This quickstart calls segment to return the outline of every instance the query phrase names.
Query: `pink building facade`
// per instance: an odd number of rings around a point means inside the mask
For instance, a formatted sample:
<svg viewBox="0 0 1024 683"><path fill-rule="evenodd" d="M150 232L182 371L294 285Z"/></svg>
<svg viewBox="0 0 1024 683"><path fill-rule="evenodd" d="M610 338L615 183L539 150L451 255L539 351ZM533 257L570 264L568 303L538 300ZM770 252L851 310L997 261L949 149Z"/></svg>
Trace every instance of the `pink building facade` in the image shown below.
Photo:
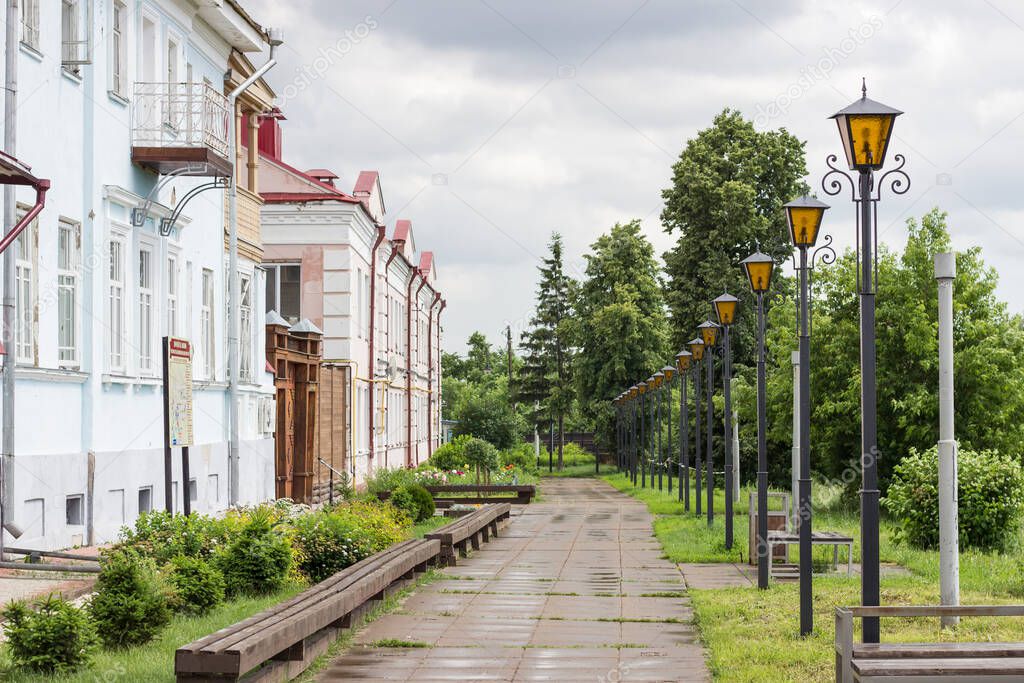
<svg viewBox="0 0 1024 683"><path fill-rule="evenodd" d="M440 442L441 316L444 306L433 252L419 250L410 220L396 220L389 227L380 178L376 171L361 171L350 194L338 187L338 176L326 169L299 170L282 160L282 115L265 117L259 135L264 258L262 266L266 273L266 307L293 323L306 318L323 331L323 362L349 365L354 379L349 424L348 471L358 486L375 469L417 465L427 459Z"/></svg>

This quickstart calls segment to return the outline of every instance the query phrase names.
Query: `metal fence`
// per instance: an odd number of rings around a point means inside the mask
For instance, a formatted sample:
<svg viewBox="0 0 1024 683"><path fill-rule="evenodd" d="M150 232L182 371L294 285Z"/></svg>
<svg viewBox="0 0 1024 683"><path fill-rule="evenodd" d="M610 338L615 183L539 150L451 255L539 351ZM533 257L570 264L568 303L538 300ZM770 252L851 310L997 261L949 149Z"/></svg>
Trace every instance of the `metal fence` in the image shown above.
<svg viewBox="0 0 1024 683"><path fill-rule="evenodd" d="M229 111L227 97L207 83L168 83L139 82L135 84L133 111L132 144L137 147L207 147L226 159L228 155L228 137Z"/></svg>

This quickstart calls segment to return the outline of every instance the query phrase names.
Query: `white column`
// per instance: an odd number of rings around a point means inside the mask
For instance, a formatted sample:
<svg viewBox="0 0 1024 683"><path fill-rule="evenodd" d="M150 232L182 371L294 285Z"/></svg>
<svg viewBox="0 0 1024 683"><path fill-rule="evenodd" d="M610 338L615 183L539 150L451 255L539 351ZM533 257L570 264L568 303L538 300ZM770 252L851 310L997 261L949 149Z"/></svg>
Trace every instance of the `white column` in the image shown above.
<svg viewBox="0 0 1024 683"><path fill-rule="evenodd" d="M939 511L940 577L940 596L942 605L954 606L959 604L958 517L957 480L957 445L955 440L953 378L953 280L955 276L955 255L951 253L942 253L934 255L934 270L938 285L939 403L938 479ZM958 617L942 617L943 626L955 626L958 622Z"/></svg>
<svg viewBox="0 0 1024 683"><path fill-rule="evenodd" d="M792 428L791 471L791 520L792 531L796 531L799 519L798 513L799 465L799 406L800 402L799 387L800 355L798 351L791 351L791 361L793 369L793 395Z"/></svg>

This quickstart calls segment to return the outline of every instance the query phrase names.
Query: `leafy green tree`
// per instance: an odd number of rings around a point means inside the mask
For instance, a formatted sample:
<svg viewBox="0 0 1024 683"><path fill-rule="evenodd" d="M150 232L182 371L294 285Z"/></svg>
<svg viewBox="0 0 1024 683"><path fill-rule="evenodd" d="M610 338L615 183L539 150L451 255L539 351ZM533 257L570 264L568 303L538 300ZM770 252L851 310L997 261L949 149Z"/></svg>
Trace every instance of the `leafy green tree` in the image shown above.
<svg viewBox="0 0 1024 683"><path fill-rule="evenodd" d="M569 323L574 282L564 273L562 237L557 233L553 233L549 247L549 255L542 260L534 314L530 321L530 328L522 335L521 346L524 352L524 363L520 373L518 400L528 405L539 405L530 418L538 428L542 423L542 415L548 415L557 425L558 469L562 470L565 419L572 411L575 399L572 375L573 350L570 344Z"/></svg>
<svg viewBox="0 0 1024 683"><path fill-rule="evenodd" d="M760 132L737 111L726 109L715 118L713 124L689 141L674 166L672 185L661 193L666 203L660 218L666 231L680 235L675 247L664 255L668 279L666 295L673 322L673 347L679 347L695 335L696 325L714 315L709 302L726 290L744 300L734 328L734 363L747 364L754 362L755 328L752 300L739 262L758 248L780 261L791 252L782 204L807 191L802 179L806 172L803 143L784 129Z"/></svg>
<svg viewBox="0 0 1024 683"><path fill-rule="evenodd" d="M581 284L575 300L574 313L570 327L578 352L574 359L574 372L581 410L593 427L600 444L607 449L614 443L614 414L610 400L637 381L660 368L674 355L668 345L669 331L659 277L659 266L655 259L652 245L642 234L639 220L617 225L593 243L586 259L585 279Z"/></svg>
<svg viewBox="0 0 1024 683"><path fill-rule="evenodd" d="M500 376L491 384L468 384L463 388L454 410L456 422L454 430L455 435L468 435L486 440L499 449L510 448L520 442L527 426L526 421L514 408L510 399L505 376Z"/></svg>

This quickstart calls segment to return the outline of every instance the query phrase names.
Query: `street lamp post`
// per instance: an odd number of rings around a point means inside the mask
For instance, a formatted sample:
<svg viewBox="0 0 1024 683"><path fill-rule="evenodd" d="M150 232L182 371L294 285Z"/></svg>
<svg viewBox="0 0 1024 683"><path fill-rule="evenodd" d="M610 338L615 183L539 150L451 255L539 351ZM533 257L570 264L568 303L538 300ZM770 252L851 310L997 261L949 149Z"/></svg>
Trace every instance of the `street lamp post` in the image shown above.
<svg viewBox="0 0 1024 683"><path fill-rule="evenodd" d="M667 435L665 449L663 457L663 465L661 470L667 470L667 474L668 492L671 493L673 488L673 478L670 466L672 453L672 412L671 408L672 388L672 381L676 373L676 367L667 365L660 370L665 375L664 386L667 393L665 407L665 419L667 431ZM659 491L661 488L662 472L659 470Z"/></svg>
<svg viewBox="0 0 1024 683"><path fill-rule="evenodd" d="M679 501L684 502L684 511L690 511L689 482L689 463L687 387L689 380L689 371L692 353L684 350L676 355L676 359L680 384L679 439L678 488Z"/></svg>
<svg viewBox="0 0 1024 683"><path fill-rule="evenodd" d="M663 455L662 432L662 403L665 381L666 379L663 372L659 371L654 375L657 379L656 410L656 452L651 467L651 482L652 490L654 487L654 469L657 468L658 474L658 491L662 490L663 483L662 466Z"/></svg>
<svg viewBox="0 0 1024 683"><path fill-rule="evenodd" d="M810 426L810 295L809 288L810 266L807 252L816 242L824 212L829 206L811 197L802 197L784 205L792 241L800 253L800 260L797 270L800 276L799 350L800 357L799 391L799 458L800 462L798 519L799 523L800 629L802 635L809 635L813 629L812 580L812 523L809 432ZM822 248L830 248L831 237Z"/></svg>
<svg viewBox="0 0 1024 683"><path fill-rule="evenodd" d="M722 346L723 358L724 433L725 506L725 550L731 550L733 545L733 477L732 434L730 329L734 321L738 300L735 296L725 293L712 301L723 333L723 342Z"/></svg>
<svg viewBox="0 0 1024 683"><path fill-rule="evenodd" d="M766 391L764 294L769 290L771 276L775 265L771 257L758 251L741 262L747 275L752 291L756 295L757 318L757 418L757 518L756 543L758 574L758 588L768 589L769 580L770 558L767 545L768 485L766 437L767 428L766 419Z"/></svg>
<svg viewBox="0 0 1024 683"><path fill-rule="evenodd" d="M639 439L637 447L637 452L636 463L634 471L633 484L636 485L638 476L638 469L641 480L642 489L645 485L645 479L644 460L646 456L645 452L647 448L645 422L646 424L647 383L642 381L638 385L640 400L638 413L639 423Z"/></svg>
<svg viewBox="0 0 1024 683"><path fill-rule="evenodd" d="M714 483L713 454L713 422L714 418L713 401L713 370L714 350L719 329L718 325L708 320L698 326L707 351L706 366L706 492L707 497L706 504L707 524L711 528L714 517L714 503L713 499Z"/></svg>
<svg viewBox="0 0 1024 683"><path fill-rule="evenodd" d="M701 427L701 362L703 358L705 345L702 339L698 337L689 342L692 358L695 363L694 372L694 378L695 388L694 392L695 412L695 457L694 461L695 481L695 512L697 516L701 515L702 498L701 473L702 462Z"/></svg>
<svg viewBox="0 0 1024 683"><path fill-rule="evenodd" d="M850 175L834 166L836 155L830 155L827 160L830 171L821 179L826 194L835 195L842 190L841 175L850 182L852 198L857 207L858 250L860 261L857 274L860 303L860 333L862 434L861 447L862 484L861 493L862 606L880 605L879 522L878 457L875 316L876 268L873 260L877 246L877 206L882 188L890 175L889 187L894 194L905 194L910 188L910 179L902 169L906 159L900 154L894 156L897 166L883 174L876 186L873 173L883 168L895 120L903 112L866 98L866 84L862 84L862 97L831 117L837 124L849 169L859 174L856 184ZM863 643L879 642L879 625L877 616L863 619Z"/></svg>

